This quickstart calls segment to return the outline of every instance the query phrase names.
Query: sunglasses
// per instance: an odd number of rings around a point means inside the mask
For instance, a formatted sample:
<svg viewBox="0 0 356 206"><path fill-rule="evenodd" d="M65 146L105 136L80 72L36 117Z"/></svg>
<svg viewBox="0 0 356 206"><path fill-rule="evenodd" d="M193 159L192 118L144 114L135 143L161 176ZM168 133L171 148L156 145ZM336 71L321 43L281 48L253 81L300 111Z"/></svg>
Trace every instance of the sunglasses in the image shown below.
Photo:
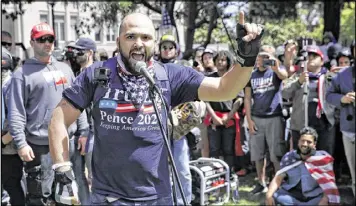
<svg viewBox="0 0 356 206"><path fill-rule="evenodd" d="M53 43L55 40L56 39L52 36L49 36L45 37L41 37L34 40L35 41L39 43L45 43L47 40L49 43Z"/></svg>
<svg viewBox="0 0 356 206"><path fill-rule="evenodd" d="M6 42L1 42L1 45L5 47L11 47L12 45L12 43Z"/></svg>
<svg viewBox="0 0 356 206"><path fill-rule="evenodd" d="M308 55L308 57L313 59L319 56L318 54L309 52Z"/></svg>
<svg viewBox="0 0 356 206"><path fill-rule="evenodd" d="M176 47L170 47L162 46L161 49L164 50L171 50Z"/></svg>
<svg viewBox="0 0 356 206"><path fill-rule="evenodd" d="M77 56L82 56L89 50L77 50Z"/></svg>

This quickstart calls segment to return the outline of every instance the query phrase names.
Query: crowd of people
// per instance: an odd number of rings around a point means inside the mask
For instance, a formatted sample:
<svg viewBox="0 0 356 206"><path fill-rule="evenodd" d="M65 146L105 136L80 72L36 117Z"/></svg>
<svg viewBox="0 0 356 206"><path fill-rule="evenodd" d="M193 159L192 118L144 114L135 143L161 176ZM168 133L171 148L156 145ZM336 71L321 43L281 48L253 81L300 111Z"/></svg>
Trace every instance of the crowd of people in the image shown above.
<svg viewBox="0 0 356 206"><path fill-rule="evenodd" d="M355 57L355 42L349 47L343 47L337 43L329 31L324 36L323 45L304 45L296 39L286 40L282 46L260 45L262 27L244 22L244 14L240 13L237 29L239 47L237 51L216 51L206 48L197 48L190 61L179 58L182 51L174 35L166 34L159 38L158 51L155 55L155 30L151 20L143 14L135 13L126 16L122 22L117 40L117 47L112 56L98 50L96 42L89 38L82 37L66 45L66 55L60 58L53 55L55 36L52 28L46 23L35 24L31 31L31 46L35 55L17 66L11 54L11 34L2 31L2 90L5 114L1 137L2 149L2 204L21 205L75 204L90 205L129 205L134 204L173 205L172 189L177 192L177 204L191 203L193 188L189 161L200 157L221 158L229 165L230 173L242 177L256 169L257 181L251 194L266 193L266 204L323 205L340 203L337 183L343 172L350 173L353 194L355 194L355 69L353 61ZM159 118L168 123L165 128L173 125L173 137L168 142L183 190L183 198L176 183L173 189L168 154L158 122ZM153 77L164 98L157 103L161 118L157 117L149 93L150 85L137 67L138 62L146 62L146 73ZM167 115L163 112L164 106L171 112ZM342 161L347 162L347 167L342 167ZM248 42L250 47L240 46Z"/></svg>

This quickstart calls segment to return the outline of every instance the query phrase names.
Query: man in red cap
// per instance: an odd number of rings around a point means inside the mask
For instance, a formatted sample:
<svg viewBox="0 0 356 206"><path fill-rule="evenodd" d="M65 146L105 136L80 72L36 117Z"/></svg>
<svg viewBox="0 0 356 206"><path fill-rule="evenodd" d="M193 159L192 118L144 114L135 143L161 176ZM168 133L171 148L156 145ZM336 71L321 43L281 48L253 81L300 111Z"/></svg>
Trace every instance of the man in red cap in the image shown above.
<svg viewBox="0 0 356 206"><path fill-rule="evenodd" d="M54 48L55 35L52 28L47 23L41 23L36 25L32 28L30 43L34 52L34 57L26 60L22 66L17 69L12 75L8 88L6 103L8 110L9 131L13 139L14 146L22 161L26 161L25 170L27 174L27 192L26 205L49 205L53 200L53 194L52 187L54 179L60 179L58 174L53 171L52 166L52 162L49 151L48 128L49 123L53 110L57 105L62 97L62 92L69 87L74 80L73 72L67 64L58 61L51 55ZM84 136L88 129L85 112L79 118L85 120L78 123L73 123L68 129L68 134L72 137L75 131L80 132Z"/></svg>
<svg viewBox="0 0 356 206"><path fill-rule="evenodd" d="M308 90L309 92L307 102L308 100L308 126L315 128L321 140L317 142L316 148L319 150L325 150L331 155L333 155L334 145L334 136L335 130L334 126L335 122L334 115L335 107L325 101L325 96L327 88L329 87L331 83L326 77L327 69L323 67L323 61L324 57L322 52L318 46L308 46L306 50L308 51L307 67L307 71L296 74L292 76L290 81L286 84L282 92L283 98L287 99L292 98L293 100L293 111L291 115L291 124L293 144L294 149L297 149L298 144L299 131L304 127L305 119L305 109L303 99L305 82L309 80Z"/></svg>

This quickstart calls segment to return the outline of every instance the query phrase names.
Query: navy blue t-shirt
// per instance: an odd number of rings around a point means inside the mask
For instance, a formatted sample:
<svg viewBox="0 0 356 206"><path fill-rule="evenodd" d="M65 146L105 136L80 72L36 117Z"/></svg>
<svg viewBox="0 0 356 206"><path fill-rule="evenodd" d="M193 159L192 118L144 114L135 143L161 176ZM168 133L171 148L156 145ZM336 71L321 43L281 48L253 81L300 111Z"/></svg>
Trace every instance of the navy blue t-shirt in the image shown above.
<svg viewBox="0 0 356 206"><path fill-rule="evenodd" d="M282 115L282 110L281 103L282 105L281 86L281 81L277 75L272 69L269 68L264 71L259 71L261 70L255 69L252 73L251 78L249 82L246 87L251 87L253 103L251 110L251 115L259 117L270 117L275 116Z"/></svg>
<svg viewBox="0 0 356 206"><path fill-rule="evenodd" d="M93 176L93 182L92 191L103 195L134 200L150 200L171 195L171 188L168 165L168 157L165 145L151 101L147 98L142 108L136 109L130 100L121 82L121 78L116 74L102 98L95 102L92 113L94 122L95 139L94 143L92 164ZM204 77L203 75L190 68L175 64L165 64L164 68L167 73L171 91L170 103L172 107L184 102L192 101L198 97L198 89ZM97 65L93 65L79 75L72 86L64 91L64 97L68 99L74 106L80 109L85 109L96 97L98 92L94 93L95 90L92 77L92 73ZM162 121L166 123L166 117L162 114Z"/></svg>

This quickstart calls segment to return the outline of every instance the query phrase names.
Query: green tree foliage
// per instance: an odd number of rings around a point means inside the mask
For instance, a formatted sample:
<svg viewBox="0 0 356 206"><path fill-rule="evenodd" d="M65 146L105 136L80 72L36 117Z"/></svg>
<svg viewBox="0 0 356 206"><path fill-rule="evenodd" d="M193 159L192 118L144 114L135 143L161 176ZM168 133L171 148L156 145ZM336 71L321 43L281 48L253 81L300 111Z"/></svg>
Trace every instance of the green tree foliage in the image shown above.
<svg viewBox="0 0 356 206"><path fill-rule="evenodd" d="M123 16L133 11L137 8L137 4L127 1L115 1L111 2L84 2L80 3L80 7L82 12L90 11L92 16L88 17L81 18L79 24L75 26L76 31L78 35L80 35L86 32L91 33L93 29L98 27L100 28L105 25L111 27L118 24L118 19L117 15L120 14Z"/></svg>
<svg viewBox="0 0 356 206"><path fill-rule="evenodd" d="M345 44L345 45L349 45L351 42L351 41L355 39L355 2L350 2L352 3L345 4L345 5L341 12L341 24L339 42Z"/></svg>
<svg viewBox="0 0 356 206"><path fill-rule="evenodd" d="M286 40L291 39L296 39L299 37L308 37L312 38L316 40L320 40L322 37L323 27L323 23L322 23L311 32L310 33L307 29L307 25L303 23L300 19L284 19L280 21L276 21L268 22L265 25L265 34L262 40L262 43L277 46L282 45Z"/></svg>
<svg viewBox="0 0 356 206"><path fill-rule="evenodd" d="M229 43L229 40L222 23L221 19L218 19L217 21L217 25L215 29L212 32L211 42L209 43ZM203 25L203 26L197 29L194 35L194 43L198 44L202 44L205 42L207 34L208 34L208 25Z"/></svg>

